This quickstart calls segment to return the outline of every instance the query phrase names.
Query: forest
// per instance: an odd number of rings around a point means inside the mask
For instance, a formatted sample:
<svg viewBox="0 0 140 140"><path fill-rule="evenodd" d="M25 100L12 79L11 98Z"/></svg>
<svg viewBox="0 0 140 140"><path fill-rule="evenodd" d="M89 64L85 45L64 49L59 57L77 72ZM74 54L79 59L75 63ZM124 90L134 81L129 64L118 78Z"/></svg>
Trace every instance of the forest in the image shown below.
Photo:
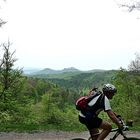
<svg viewBox="0 0 140 140"><path fill-rule="evenodd" d="M76 131L80 131L85 130L85 127L79 123L78 118L78 112L75 108L75 100L79 97L87 94L93 86L97 86L100 90L104 83L110 83L114 84L117 88L118 92L111 102L111 105L114 111L122 115L125 121L132 120L134 121L134 129L140 130L140 116L139 118L140 110L140 57L137 52L135 60L131 61L128 69L120 68L119 70L111 71L104 71L89 73L82 73L71 76L67 79L63 79L57 78L54 79L31 76L25 76L22 69L16 68L14 67L17 60L15 57L15 51L12 52L10 49L10 42L6 42L0 46L1 51L0 56L0 124L0 131L24 131L43 130L56 129L54 130ZM109 120L109 119L104 112L101 115L102 118Z"/></svg>

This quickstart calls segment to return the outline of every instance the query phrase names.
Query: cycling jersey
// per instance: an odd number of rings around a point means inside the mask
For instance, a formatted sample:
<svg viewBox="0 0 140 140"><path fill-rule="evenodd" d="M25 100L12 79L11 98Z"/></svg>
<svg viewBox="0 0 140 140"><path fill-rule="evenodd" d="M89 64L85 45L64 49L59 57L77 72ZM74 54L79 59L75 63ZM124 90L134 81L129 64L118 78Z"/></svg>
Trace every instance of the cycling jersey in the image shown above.
<svg viewBox="0 0 140 140"><path fill-rule="evenodd" d="M98 116L98 115L102 110L107 111L107 110L111 110L111 108L109 100L105 95L101 94L97 96L91 100L88 104L92 109L90 110L85 111L81 111L79 114L81 117L89 119L93 118L94 116Z"/></svg>

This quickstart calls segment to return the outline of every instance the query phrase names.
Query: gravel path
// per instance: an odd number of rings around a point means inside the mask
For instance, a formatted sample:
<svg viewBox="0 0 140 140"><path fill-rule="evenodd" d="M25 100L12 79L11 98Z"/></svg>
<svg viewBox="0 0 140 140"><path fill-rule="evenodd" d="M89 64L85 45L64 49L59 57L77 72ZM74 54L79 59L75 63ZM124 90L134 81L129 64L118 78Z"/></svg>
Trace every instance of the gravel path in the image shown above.
<svg viewBox="0 0 140 140"><path fill-rule="evenodd" d="M73 138L79 137L87 139L89 135L88 131L80 133L70 132L53 131L45 131L47 132L43 132L29 133L21 133L11 132L7 133L3 132L0 132L0 140L69 140ZM140 138L140 132L135 132L130 131L126 132L127 136L132 136L130 137L136 136L134 137ZM113 134L112 132L106 139L107 140L109 140L110 136L114 135ZM121 136L119 136L117 140L121 140Z"/></svg>

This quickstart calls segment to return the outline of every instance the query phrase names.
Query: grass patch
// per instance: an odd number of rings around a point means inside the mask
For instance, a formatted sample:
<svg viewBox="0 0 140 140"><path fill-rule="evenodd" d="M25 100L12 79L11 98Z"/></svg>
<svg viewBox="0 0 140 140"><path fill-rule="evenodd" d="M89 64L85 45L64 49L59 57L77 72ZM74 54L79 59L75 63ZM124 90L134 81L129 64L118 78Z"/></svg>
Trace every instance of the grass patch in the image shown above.
<svg viewBox="0 0 140 140"><path fill-rule="evenodd" d="M84 126L77 127L77 128L75 127L63 125L64 126L60 125L44 124L45 125L40 124L42 125L34 124L1 124L0 127L0 132L12 132L10 131L19 132L30 132L28 133L33 132L51 130L55 130L70 131L82 131L86 130Z"/></svg>
<svg viewBox="0 0 140 140"><path fill-rule="evenodd" d="M12 132L10 131L17 132L29 132L27 133L36 132L43 131L54 130L71 131L78 131L76 132L80 131L78 132L82 131L86 131L87 130L85 126L84 128L84 125L80 125L80 126L74 128L74 127L67 126L63 125L64 126L59 125L55 126L57 125L47 124L42 125L34 124L1 124L0 127L0 132ZM129 130L134 131L140 131L140 126L138 125L134 125L133 127L129 127ZM113 128L116 128L115 124L114 126L113 124Z"/></svg>
<svg viewBox="0 0 140 140"><path fill-rule="evenodd" d="M1 132L8 132L12 131L19 132L28 132L37 131L48 130L55 129L54 126L50 125L44 125L30 124L31 125L27 124L1 124L0 129Z"/></svg>
<svg viewBox="0 0 140 140"><path fill-rule="evenodd" d="M136 125L132 126L134 127L129 127L130 130L135 131L140 131L140 125L138 124Z"/></svg>

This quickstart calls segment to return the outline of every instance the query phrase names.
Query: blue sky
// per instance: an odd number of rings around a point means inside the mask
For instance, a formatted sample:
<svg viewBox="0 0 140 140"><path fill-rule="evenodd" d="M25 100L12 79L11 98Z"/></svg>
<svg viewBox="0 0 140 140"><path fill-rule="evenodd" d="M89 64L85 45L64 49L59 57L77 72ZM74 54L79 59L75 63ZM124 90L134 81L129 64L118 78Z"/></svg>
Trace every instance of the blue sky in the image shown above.
<svg viewBox="0 0 140 140"><path fill-rule="evenodd" d="M35 68L50 68L59 70L68 67L73 67L77 68L81 70L102 69L118 69L121 67L127 68L131 60L135 58L135 52L140 53L140 22L139 17L140 13L136 12L129 13L123 10L117 6L116 1L112 0L104 1L100 0L96 1L90 0L34 0L14 0L10 1L10 0L2 5L0 16L9 22L0 29L0 34L1 42L5 42L9 39L12 44L11 48L16 50L16 54L15 54L18 59L16 65L20 67Z"/></svg>

